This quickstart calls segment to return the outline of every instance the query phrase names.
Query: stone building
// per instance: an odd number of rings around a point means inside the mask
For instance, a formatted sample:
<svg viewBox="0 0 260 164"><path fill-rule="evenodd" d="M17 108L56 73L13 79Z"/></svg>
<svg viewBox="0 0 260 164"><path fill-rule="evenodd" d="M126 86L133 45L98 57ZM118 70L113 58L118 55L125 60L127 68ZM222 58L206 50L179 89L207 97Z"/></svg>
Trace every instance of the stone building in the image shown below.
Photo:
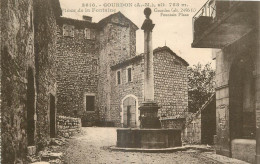
<svg viewBox="0 0 260 164"><path fill-rule="evenodd" d="M57 109L59 113L64 115L71 116L81 116L82 119L82 120L89 119L85 121L95 122L98 118L98 110L96 104L98 104L96 97L97 95L98 74L99 50L98 37L97 33L98 27L96 23L93 23L85 18L86 20L83 21L60 17L58 20L57 32L58 40L57 47L58 45L57 60L57 83L58 87L57 94L58 96ZM92 104L92 108L86 109L86 105L87 96L90 96L90 101L93 100Z"/></svg>
<svg viewBox="0 0 260 164"><path fill-rule="evenodd" d="M92 22L92 18L87 16L83 16L83 20L78 20L61 17L59 20L58 43L59 51L57 59L58 67L58 89L57 93L58 97L58 112L68 116L74 116L82 118L82 122L83 126L99 125L112 125L120 127L139 127L139 114L138 108L143 100L144 74L144 63L143 54L136 56L136 34L137 26L120 12L118 12L107 17L96 23ZM178 114L187 108L188 104L187 83L187 69L188 63L165 46L154 49L155 101L162 106L159 112L159 116L164 116L161 118L169 118L177 117Z"/></svg>
<svg viewBox="0 0 260 164"><path fill-rule="evenodd" d="M1 128L1 143L2 154L1 163L26 163L27 147L29 152L35 152L35 149L40 150L46 145L47 141L50 137L55 137L56 89L56 67L55 63L56 43L56 20L61 14L61 9L58 0L13 1L3 0L1 3L1 23L1 39L1 115L2 119Z"/></svg>
<svg viewBox="0 0 260 164"><path fill-rule="evenodd" d="M138 108L144 99L144 92L143 88L144 84L144 61L143 54L141 54L111 66L111 95L114 95L111 99L111 110L107 112L109 115L108 120L114 122L117 126L130 127L139 127L140 124L139 119L139 112ZM154 94L155 100L161 108L159 109L158 114L162 119L171 119L175 118L186 109L188 104L187 85L187 62L178 56L168 47L165 46L154 49L154 88L155 92Z"/></svg>
<svg viewBox="0 0 260 164"><path fill-rule="evenodd" d="M217 153L227 156L243 160L252 163L260 163L260 93L259 89L260 85L260 47L259 43L260 35L259 33L260 25L259 19L260 15L260 2L228 1L217 1L211 0L206 3L198 13L193 17L194 27L194 37L192 47L197 48L214 48L213 57L216 61L216 128L217 132L216 141L216 145ZM212 11L210 12L203 12L205 11Z"/></svg>

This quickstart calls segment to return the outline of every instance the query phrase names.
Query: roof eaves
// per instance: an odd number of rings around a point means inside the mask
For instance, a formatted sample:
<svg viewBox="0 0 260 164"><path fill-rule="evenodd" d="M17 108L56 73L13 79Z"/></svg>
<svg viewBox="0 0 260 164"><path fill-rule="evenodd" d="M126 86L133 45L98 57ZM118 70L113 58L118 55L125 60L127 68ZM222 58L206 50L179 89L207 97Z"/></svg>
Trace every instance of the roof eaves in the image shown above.
<svg viewBox="0 0 260 164"><path fill-rule="evenodd" d="M121 68L135 62L140 60L143 59L143 55L139 55L135 56L131 58L118 63L112 66L111 65L111 70L115 70L119 68Z"/></svg>
<svg viewBox="0 0 260 164"><path fill-rule="evenodd" d="M136 25L128 18L119 11L119 12L112 14L102 19L97 23L102 27L108 23L109 23L111 19L114 15L118 15L117 14L122 16L127 20L134 26L135 30L136 30L140 29L136 26L138 25Z"/></svg>
<svg viewBox="0 0 260 164"><path fill-rule="evenodd" d="M180 60L186 65L184 66L189 66L189 63L185 60L172 51L169 47L165 46L163 47L159 47L153 50L155 51L153 51L154 53L162 51L167 51L176 57Z"/></svg>

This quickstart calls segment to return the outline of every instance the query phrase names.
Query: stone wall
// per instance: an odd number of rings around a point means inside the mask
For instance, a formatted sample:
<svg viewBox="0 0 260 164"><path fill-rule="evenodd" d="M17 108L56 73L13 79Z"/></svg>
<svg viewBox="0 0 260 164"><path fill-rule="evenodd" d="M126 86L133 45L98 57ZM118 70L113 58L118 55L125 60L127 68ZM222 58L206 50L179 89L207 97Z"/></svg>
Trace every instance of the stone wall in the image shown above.
<svg viewBox="0 0 260 164"><path fill-rule="evenodd" d="M5 0L1 2L1 20L6 23L1 23L2 32L1 36L1 56L2 64L1 62L2 73L1 82L2 104L1 108L2 120L1 128L2 144L2 159L1 163L12 163L20 161L25 163L27 142L26 135L26 111L26 98L27 70L28 66L34 68L33 39L34 41L33 25L31 13L33 13L32 1L17 1L17 3L11 3L11 1ZM21 6L24 10L19 10Z"/></svg>
<svg viewBox="0 0 260 164"><path fill-rule="evenodd" d="M200 144L201 142L201 135L202 137L201 128L201 113L200 112L193 114L189 114L188 118L186 118L188 121L184 130L182 134L182 140L187 143L192 144Z"/></svg>
<svg viewBox="0 0 260 164"><path fill-rule="evenodd" d="M241 118L238 118L239 114L241 117L241 113L238 112L240 107L238 106L234 107L234 102L243 102L235 96L241 95L236 93L238 91L242 91L242 89L233 89L236 87L235 84L239 84L241 81L234 76L242 74L242 72L236 72L239 68L235 69L236 63L240 63L237 65L243 66L243 63L248 63L249 60L254 63L245 64L242 70L246 70L253 67L255 69L257 56L257 41L258 39L255 30L230 45L221 50L215 50L214 53L216 53L216 116L216 130L217 134L216 141L216 149L217 153L222 155L229 156L232 154L230 149L232 145L231 144L232 139L241 137L238 133L242 132L241 125L237 125L242 123ZM251 119L247 119L247 122L255 120L255 116ZM251 90L255 93L257 89L255 88ZM255 70L252 72L251 70L250 74L254 74ZM253 95L256 100L258 98ZM248 80L247 83L248 85L250 80ZM256 109L252 107L253 110L254 111ZM231 122L235 119L236 121ZM242 59L244 55L244 60ZM254 86L258 87L257 85Z"/></svg>
<svg viewBox="0 0 260 164"><path fill-rule="evenodd" d="M57 107L58 113L62 115L69 116L77 117L81 118L83 122L83 126L90 126L98 120L98 109L97 96L98 74L98 69L99 56L98 51L99 45L98 40L98 33L97 28L94 23L87 22L82 20L76 20L65 18L60 18L59 23L57 34L58 36L58 50L57 59L58 69L57 82L58 88L57 92L58 98ZM86 112L85 97L86 94L91 94L96 96L95 101L95 109L90 112ZM69 25L74 26L74 37L67 36L63 36L63 27ZM85 30L86 28L90 29L91 38L87 38L85 34Z"/></svg>
<svg viewBox="0 0 260 164"><path fill-rule="evenodd" d="M0 65L1 63L0 72L0 78L1 76L0 81L0 92L1 90L0 94L0 107L2 110L2 89L1 89L2 87L2 62L1 64L2 60L2 57L0 57ZM0 22L3 22L2 12L1 9L2 11L1 7L0 8ZM2 126L2 112L0 112L0 127L3 127ZM2 37L2 26L0 26L0 40ZM0 162L2 158L2 149L1 150L0 148L0 158L1 156ZM1 55L2 53L2 44L0 44L0 45ZM2 148L2 145L1 142L0 143L0 147ZM1 6L2 0L1 2L0 0L0 6ZM1 141L1 136L2 135L0 135L0 142ZM1 132L1 128L0 129L0 134L1 134L2 134ZM1 41L2 43L2 40Z"/></svg>
<svg viewBox="0 0 260 164"><path fill-rule="evenodd" d="M74 135L80 132L81 130L81 119L79 118L75 118L63 116L58 116L57 119L57 136L60 137L70 138Z"/></svg>
<svg viewBox="0 0 260 164"><path fill-rule="evenodd" d="M47 141L50 137L50 102L50 98L52 94L56 105L56 92L57 86L56 79L57 67L56 60L57 48L56 41L57 43L56 28L56 23L57 17L61 16L61 10L59 13L59 1L47 0L34 0L34 43L35 65L35 77L36 103L36 113L37 117L36 130L36 140L37 150L41 150L43 147L47 146ZM55 115L57 109L53 109L55 110L53 114ZM54 3L58 3L58 5Z"/></svg>
<svg viewBox="0 0 260 164"><path fill-rule="evenodd" d="M169 116L166 120L165 117L163 120L161 117L161 127L164 129L175 129L182 130L185 124L185 118L177 118L177 119L174 117L170 118Z"/></svg>
<svg viewBox="0 0 260 164"><path fill-rule="evenodd" d="M167 47L160 47L154 50L154 74L155 78L154 79L155 100L161 107L158 112L158 116L163 116L165 119L174 117L178 118L181 115L183 115L183 112L187 110L188 104L188 86L187 69L188 63L179 57Z"/></svg>
<svg viewBox="0 0 260 164"><path fill-rule="evenodd" d="M2 102L1 106L2 122L1 126L2 148L2 159L1 163L26 163L26 150L29 143L36 146L39 150L44 145L49 137L49 95L51 91L55 96L55 73L54 56L56 49L55 26L56 28L55 16L59 15L59 4L55 1L48 0L48 1L39 0L33 1L7 1L5 0L1 2L1 19L3 23L1 25L1 62L2 73L1 84ZM28 136L28 127L34 128L32 135ZM32 111L28 112L29 107ZM29 103L28 97L31 98Z"/></svg>

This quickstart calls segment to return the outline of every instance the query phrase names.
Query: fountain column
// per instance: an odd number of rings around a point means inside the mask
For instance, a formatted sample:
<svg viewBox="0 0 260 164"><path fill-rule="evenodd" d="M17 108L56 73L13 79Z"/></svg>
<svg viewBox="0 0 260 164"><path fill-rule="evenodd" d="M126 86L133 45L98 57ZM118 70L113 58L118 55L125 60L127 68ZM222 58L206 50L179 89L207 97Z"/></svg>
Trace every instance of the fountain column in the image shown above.
<svg viewBox="0 0 260 164"><path fill-rule="evenodd" d="M154 80L153 59L152 36L152 32L154 25L149 17L151 13L151 9L147 7L144 11L146 18L141 28L144 32L144 93L144 101L139 108L140 112L140 129L134 128L136 129L127 128L117 129L117 148L121 150L125 150L129 148L135 148L131 150L139 150L146 151L149 149L153 151L162 150L170 150L164 148L170 148L180 146L182 145L181 138L181 130L177 129L161 129L161 124L158 115L158 110L160 107L154 101Z"/></svg>
<svg viewBox="0 0 260 164"><path fill-rule="evenodd" d="M159 128L161 127L160 123L159 118L157 115L159 107L154 101L154 76L153 61L153 57L152 36L152 31L155 25L150 18L151 13L151 9L149 8L145 8L144 13L146 17L146 18L141 28L144 32L144 101L139 108L140 112L140 116L141 128Z"/></svg>

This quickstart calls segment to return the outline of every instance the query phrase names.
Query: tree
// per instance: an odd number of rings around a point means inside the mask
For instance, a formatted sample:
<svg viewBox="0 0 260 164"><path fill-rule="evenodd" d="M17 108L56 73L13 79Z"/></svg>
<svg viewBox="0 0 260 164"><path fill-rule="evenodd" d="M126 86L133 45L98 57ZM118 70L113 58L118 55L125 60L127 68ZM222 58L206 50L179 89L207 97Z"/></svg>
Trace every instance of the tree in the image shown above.
<svg viewBox="0 0 260 164"><path fill-rule="evenodd" d="M194 113L198 111L206 102L215 92L215 70L212 69L211 64L212 63L207 63L207 64L203 66L202 64L198 63L198 64L188 68L188 88L189 106L188 104L189 111Z"/></svg>

